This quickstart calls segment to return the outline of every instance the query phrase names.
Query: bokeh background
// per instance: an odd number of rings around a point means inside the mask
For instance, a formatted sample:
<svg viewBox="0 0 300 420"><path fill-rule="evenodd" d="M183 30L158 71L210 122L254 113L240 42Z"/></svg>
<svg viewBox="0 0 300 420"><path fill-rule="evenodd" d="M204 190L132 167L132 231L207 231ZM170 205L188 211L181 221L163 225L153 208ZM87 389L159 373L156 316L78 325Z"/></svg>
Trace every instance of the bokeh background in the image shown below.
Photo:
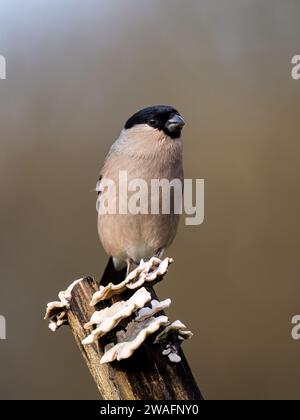
<svg viewBox="0 0 300 420"><path fill-rule="evenodd" d="M45 304L73 280L87 274L100 277L107 259L97 239L94 186L105 155L126 119L135 111L147 105L162 103L172 104L181 111L188 123L185 132L185 169L187 178L204 178L206 182L205 223L198 227L181 226L175 243L168 253L176 259L164 284L157 286L160 298L173 297L171 318L183 320L195 333L194 339L185 344L185 350L201 389L207 399L300 399L300 343L291 339L291 318L300 312L300 258L299 117L300 83L291 79L291 57L300 53L299 0L146 0L47 0L0 0L0 53L7 59L7 81L0 80L0 227L0 313L7 318L7 341L0 341L0 399L87 399L98 398L98 393L67 328L53 335L42 318Z"/></svg>

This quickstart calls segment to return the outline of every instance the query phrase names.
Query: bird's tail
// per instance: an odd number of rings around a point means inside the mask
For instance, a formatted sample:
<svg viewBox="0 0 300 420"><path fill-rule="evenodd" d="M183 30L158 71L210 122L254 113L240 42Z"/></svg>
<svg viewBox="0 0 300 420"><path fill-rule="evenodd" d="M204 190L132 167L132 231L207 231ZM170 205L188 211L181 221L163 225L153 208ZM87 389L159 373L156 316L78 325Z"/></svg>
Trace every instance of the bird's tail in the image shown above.
<svg viewBox="0 0 300 420"><path fill-rule="evenodd" d="M102 277L99 284L105 287L110 283L117 284L121 282L125 278L126 274L126 267L120 271L117 271L114 265L112 256L110 257L107 265L105 269Z"/></svg>

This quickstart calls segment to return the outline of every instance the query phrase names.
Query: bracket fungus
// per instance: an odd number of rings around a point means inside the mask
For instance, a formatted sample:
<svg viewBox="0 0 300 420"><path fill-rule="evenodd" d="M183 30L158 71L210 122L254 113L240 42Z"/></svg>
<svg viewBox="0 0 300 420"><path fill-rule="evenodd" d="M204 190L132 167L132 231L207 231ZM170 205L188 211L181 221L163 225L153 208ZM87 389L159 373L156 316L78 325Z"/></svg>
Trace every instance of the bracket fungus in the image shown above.
<svg viewBox="0 0 300 420"><path fill-rule="evenodd" d="M178 350L183 341L193 338L193 333L187 329L187 328L181 321L177 320L172 323L165 328L160 334L158 334L154 342L156 344L163 342L166 346L165 349L162 353L163 355L168 356L169 360L174 363L178 363L182 360L178 353Z"/></svg>
<svg viewBox="0 0 300 420"><path fill-rule="evenodd" d="M115 360L119 361L131 357L134 351L141 346L148 336L158 331L160 327L168 324L168 316L160 316L156 318L151 317L141 322L133 321L128 324L125 331L123 330L116 333L118 343L114 345L110 344L106 347L106 351L101 359L101 364L111 362Z"/></svg>
<svg viewBox="0 0 300 420"><path fill-rule="evenodd" d="M167 344L166 349L161 353L165 356L168 356L169 360L173 363L177 363L181 362L181 358L178 353L178 347L174 345L170 344Z"/></svg>
<svg viewBox="0 0 300 420"><path fill-rule="evenodd" d="M171 306L171 299L167 299L161 302L160 302L156 300L152 300L151 303L151 308L147 307L145 307L139 310L137 315L135 319L137 321L142 321L148 318L153 316L159 312L163 311Z"/></svg>
<svg viewBox="0 0 300 420"><path fill-rule="evenodd" d="M184 340L192 338L193 334L192 332L187 329L187 328L181 321L177 320L172 323L165 328L156 338L155 343L157 343L163 341L167 341L172 333L176 333L178 337L178 339L183 341Z"/></svg>
<svg viewBox="0 0 300 420"><path fill-rule="evenodd" d="M115 342L107 344L104 349L104 353L100 361L102 364L129 358L144 342L149 336L164 328L155 338L154 343L162 343L164 347L163 355L167 356L171 362L177 363L181 361L178 351L183 341L192 337L193 335L182 322L178 321L171 323L163 311L171 306L171 298L163 301L151 300L151 294L146 288L162 280L168 270L169 266L174 260L168 257L163 260L153 257L146 262L142 260L137 268L130 272L123 282L117 284L109 283L106 287L100 286L99 291L95 292L89 305L94 307L98 303L117 295L121 296L126 291L132 291L132 296L127 300L118 301L107 306L103 309L95 311L88 322L83 327L91 332L82 341L83 346L94 343L110 332L111 334L106 341L110 340ZM84 279L79 279L72 283L66 290L59 293L59 301L51 302L47 306L45 318L50 320L49 328L54 332L63 325L68 323L68 313L72 296L72 289ZM114 330L120 323L122 330L115 332Z"/></svg>
<svg viewBox="0 0 300 420"><path fill-rule="evenodd" d="M102 310L94 312L89 323L85 324L85 329L92 328L94 324L98 326L93 330L89 336L85 338L82 342L84 345L93 343L117 326L122 319L129 317L137 310L144 307L151 299L151 294L144 288L140 288L128 301L122 301L114 303L113 305Z"/></svg>
<svg viewBox="0 0 300 420"><path fill-rule="evenodd" d="M54 332L63 325L68 324L67 315L67 311L69 308L69 304L71 300L72 292L73 288L83 279L79 279L71 283L71 285L64 291L59 292L58 296L60 300L58 301L51 302L47 304L46 313L44 317L45 320L50 320L49 324L49 328Z"/></svg>
<svg viewBox="0 0 300 420"><path fill-rule="evenodd" d="M123 293L127 289L135 290L141 287L146 283L152 283L156 282L161 281L168 270L169 265L173 263L173 259L169 258L165 258L163 261L158 258L154 257L145 263L142 259L138 267L128 274L124 281L116 285L112 283L109 284L105 287L101 285L99 291L94 294L90 305L94 306L101 301L111 298L115 295L119 295Z"/></svg>

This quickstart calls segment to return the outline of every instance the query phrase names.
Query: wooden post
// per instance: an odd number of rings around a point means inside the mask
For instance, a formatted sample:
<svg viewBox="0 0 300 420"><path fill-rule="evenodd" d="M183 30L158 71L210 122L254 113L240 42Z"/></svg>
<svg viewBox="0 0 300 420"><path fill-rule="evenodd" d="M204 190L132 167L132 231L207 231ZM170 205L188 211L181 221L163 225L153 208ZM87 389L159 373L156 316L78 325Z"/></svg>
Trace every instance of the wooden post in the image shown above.
<svg viewBox="0 0 300 420"><path fill-rule="evenodd" d="M182 351L179 351L183 361L177 364L171 363L162 353L163 347L159 344L153 344L153 337L148 339L133 355L130 359L106 364L100 364L100 360L103 354L103 347L100 343L82 346L81 341L87 336L83 325L89 321L94 310L89 304L94 293L100 289L94 279L87 277L72 289L72 298L68 315L69 324L82 355L96 383L102 399L107 400L201 400L202 396Z"/></svg>

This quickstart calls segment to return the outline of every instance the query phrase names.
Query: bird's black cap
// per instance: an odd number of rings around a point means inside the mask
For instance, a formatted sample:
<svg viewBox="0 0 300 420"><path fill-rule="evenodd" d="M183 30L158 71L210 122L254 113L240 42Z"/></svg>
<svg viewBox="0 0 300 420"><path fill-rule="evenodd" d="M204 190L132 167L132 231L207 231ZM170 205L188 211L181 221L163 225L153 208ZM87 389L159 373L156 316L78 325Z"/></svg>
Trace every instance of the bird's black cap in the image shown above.
<svg viewBox="0 0 300 420"><path fill-rule="evenodd" d="M158 105L145 108L139 111L132 116L126 123L124 128L129 129L137 125L142 124L146 124L156 129L164 131L168 136L174 139L180 137L182 129L185 123L179 112L174 108L170 106L164 105Z"/></svg>

